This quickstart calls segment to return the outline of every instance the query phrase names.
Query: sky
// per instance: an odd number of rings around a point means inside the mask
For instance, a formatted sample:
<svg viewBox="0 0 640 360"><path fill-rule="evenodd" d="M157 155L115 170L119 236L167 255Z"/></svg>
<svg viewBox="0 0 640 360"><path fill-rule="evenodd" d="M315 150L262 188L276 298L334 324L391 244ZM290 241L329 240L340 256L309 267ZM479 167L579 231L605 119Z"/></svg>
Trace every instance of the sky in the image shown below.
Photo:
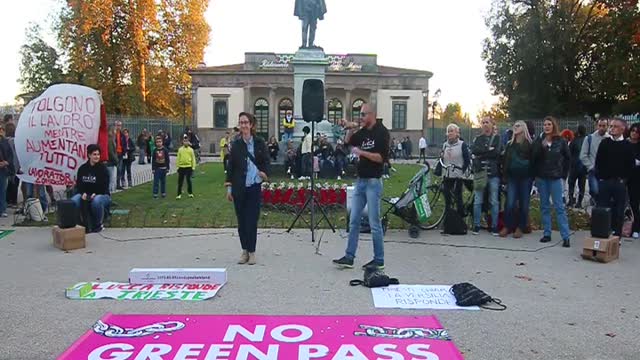
<svg viewBox="0 0 640 360"><path fill-rule="evenodd" d="M358 53L377 54L379 65L425 70L435 73L430 84L431 94L441 88L440 103L461 102L463 112L468 112L473 120L481 108L490 106L495 100L484 76L485 66L481 58L482 42L489 34L483 20L492 5L490 0L326 0L328 10L324 21L319 22L316 44L323 47L326 53L337 54ZM245 52L294 53L302 41L300 21L293 16L294 0L211 0L206 17L211 28L210 43L206 51L204 61L208 66L243 63ZM59 2L55 0L22 0L18 1L0 1L0 13L5 15L0 23L2 38L2 54L0 64L0 104L13 103L16 95L21 92L17 81L19 74L19 50L24 41L24 34L29 22L37 22L48 29L51 15Z"/></svg>

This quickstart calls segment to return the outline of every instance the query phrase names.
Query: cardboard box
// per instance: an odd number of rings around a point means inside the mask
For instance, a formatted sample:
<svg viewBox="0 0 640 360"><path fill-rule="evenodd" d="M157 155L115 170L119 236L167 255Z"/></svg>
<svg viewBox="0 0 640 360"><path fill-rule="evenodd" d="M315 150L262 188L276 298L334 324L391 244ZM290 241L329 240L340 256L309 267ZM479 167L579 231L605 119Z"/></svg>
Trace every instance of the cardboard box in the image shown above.
<svg viewBox="0 0 640 360"><path fill-rule="evenodd" d="M619 258L620 237L615 236L611 236L607 239L589 237L585 238L583 249L582 258L584 259L607 263Z"/></svg>
<svg viewBox="0 0 640 360"><path fill-rule="evenodd" d="M224 285L227 281L227 271L223 268L133 268L129 274L129 283L134 284L215 284Z"/></svg>
<svg viewBox="0 0 640 360"><path fill-rule="evenodd" d="M85 237L85 228L81 226L77 226L73 228L61 229L57 226L54 226L52 230L53 240L53 245L57 248L63 250L73 250L78 249L85 248L86 244Z"/></svg>

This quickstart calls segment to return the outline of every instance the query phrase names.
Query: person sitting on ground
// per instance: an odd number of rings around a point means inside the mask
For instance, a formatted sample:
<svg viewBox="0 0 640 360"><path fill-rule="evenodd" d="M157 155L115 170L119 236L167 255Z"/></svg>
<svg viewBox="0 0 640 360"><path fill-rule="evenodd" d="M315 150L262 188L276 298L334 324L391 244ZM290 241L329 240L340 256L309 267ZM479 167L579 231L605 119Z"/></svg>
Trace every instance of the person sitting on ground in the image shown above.
<svg viewBox="0 0 640 360"><path fill-rule="evenodd" d="M268 146L270 156L273 161L276 161L278 156L279 149L279 145L277 140L275 136L272 136L269 141Z"/></svg>
<svg viewBox="0 0 640 360"><path fill-rule="evenodd" d="M98 145L92 144L87 147L88 161L78 169L76 183L76 194L71 198L76 208L82 209L82 202L88 202L89 208L89 214L91 218L90 223L85 217L84 224L92 228L87 230L87 232L99 232L103 230L103 220L105 213L109 209L111 202L109 187L109 175L106 167L100 160L100 149Z"/></svg>

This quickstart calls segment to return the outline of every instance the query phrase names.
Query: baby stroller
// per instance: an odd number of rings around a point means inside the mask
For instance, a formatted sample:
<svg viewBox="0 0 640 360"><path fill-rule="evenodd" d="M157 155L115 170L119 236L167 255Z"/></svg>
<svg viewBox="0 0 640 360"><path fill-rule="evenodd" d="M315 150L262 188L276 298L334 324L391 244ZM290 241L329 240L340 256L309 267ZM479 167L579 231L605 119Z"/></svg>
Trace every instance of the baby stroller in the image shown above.
<svg viewBox="0 0 640 360"><path fill-rule="evenodd" d="M394 198L383 198L382 200L391 206L387 210L382 217L383 223L387 223L389 214L391 213L399 217L409 224L409 234L411 238L418 238L420 229L428 230L429 228L424 225L416 208L416 200L421 201L421 207L422 217L429 217L431 212L428 197L423 195L427 194L430 185L430 166L426 162L422 167L410 181L407 188L400 197Z"/></svg>

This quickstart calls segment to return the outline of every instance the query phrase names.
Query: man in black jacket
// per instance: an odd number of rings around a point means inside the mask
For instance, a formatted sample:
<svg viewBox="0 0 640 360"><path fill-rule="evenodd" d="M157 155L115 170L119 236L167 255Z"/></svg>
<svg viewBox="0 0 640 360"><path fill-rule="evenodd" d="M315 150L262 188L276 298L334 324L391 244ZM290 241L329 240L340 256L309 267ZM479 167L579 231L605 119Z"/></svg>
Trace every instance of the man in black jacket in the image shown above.
<svg viewBox="0 0 640 360"><path fill-rule="evenodd" d="M482 127L482 133L474 139L471 149L473 156L474 185L474 226L472 232L475 236L479 232L485 188L488 188L492 222L490 230L494 236L498 236L499 194L500 182L499 165L499 158L501 151L501 145L500 137L493 134L493 120L489 118L484 118L481 123ZM483 182L478 179L487 179Z"/></svg>
<svg viewBox="0 0 640 360"><path fill-rule="evenodd" d="M78 171L76 181L76 194L71 199L79 210L82 208L82 202L88 202L90 206L90 213L92 221L92 228L87 230L87 232L100 232L103 228L103 219L105 211L108 211L111 201L109 187L109 175L106 166L100 162L100 149L98 145L92 144L87 147L87 151L89 158L85 164L81 165Z"/></svg>
<svg viewBox="0 0 640 360"><path fill-rule="evenodd" d="M605 139L601 142L597 152L595 164L595 174L599 183L599 190L597 202L598 207L611 208L611 223L614 236L621 236L623 221L624 211L626 203L626 184L635 165L634 154L633 148L628 140L624 139L624 132L626 128L626 122L621 119L615 119L611 122L609 133L611 137Z"/></svg>

